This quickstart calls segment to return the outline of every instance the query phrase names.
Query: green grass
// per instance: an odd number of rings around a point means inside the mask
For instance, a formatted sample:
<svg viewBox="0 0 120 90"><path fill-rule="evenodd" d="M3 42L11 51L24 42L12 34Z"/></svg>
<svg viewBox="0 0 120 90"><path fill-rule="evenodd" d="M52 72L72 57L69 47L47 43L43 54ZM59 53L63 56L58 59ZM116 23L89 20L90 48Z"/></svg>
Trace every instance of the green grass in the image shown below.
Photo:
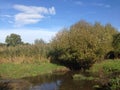
<svg viewBox="0 0 120 90"><path fill-rule="evenodd" d="M107 74L108 73L116 72L120 72L120 60L108 60L104 61L100 63L95 63L90 70L92 73L97 73L101 71L102 71Z"/></svg>
<svg viewBox="0 0 120 90"><path fill-rule="evenodd" d="M76 80L94 80L95 78L91 76L89 77L87 77L81 74L75 74L74 76L73 74L73 79Z"/></svg>
<svg viewBox="0 0 120 90"><path fill-rule="evenodd" d="M47 73L52 73L52 71L56 70L57 68L57 70L65 68L63 66L59 66L55 64L47 63L43 63L39 65L40 64L19 64L7 63L5 64L0 64L0 77L3 78L19 78L31 76L34 76Z"/></svg>

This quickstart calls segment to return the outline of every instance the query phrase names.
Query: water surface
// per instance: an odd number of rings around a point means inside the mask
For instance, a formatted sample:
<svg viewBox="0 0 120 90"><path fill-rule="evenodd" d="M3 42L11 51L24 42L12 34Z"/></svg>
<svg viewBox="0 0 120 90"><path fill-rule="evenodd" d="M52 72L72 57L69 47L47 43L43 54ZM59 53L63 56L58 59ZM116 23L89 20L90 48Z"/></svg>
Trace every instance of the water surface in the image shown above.
<svg viewBox="0 0 120 90"><path fill-rule="evenodd" d="M93 81L89 81L85 80L84 81L78 80L73 80L72 78L72 74L70 73L65 73L67 74L63 74L59 75L61 74L57 74L41 75L36 77L32 77L26 78L25 79L32 83L32 87L31 85L30 90L94 90L93 87L95 84Z"/></svg>

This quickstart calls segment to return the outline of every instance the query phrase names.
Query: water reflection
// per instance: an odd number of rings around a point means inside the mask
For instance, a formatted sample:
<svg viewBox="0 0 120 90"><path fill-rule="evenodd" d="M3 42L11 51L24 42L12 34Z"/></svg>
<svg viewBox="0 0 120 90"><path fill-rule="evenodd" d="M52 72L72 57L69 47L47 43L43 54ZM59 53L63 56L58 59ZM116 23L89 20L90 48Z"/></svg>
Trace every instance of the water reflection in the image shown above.
<svg viewBox="0 0 120 90"><path fill-rule="evenodd" d="M30 88L32 89L29 90L59 90L59 88L61 81L59 80L55 81L57 82L45 83L36 85Z"/></svg>
<svg viewBox="0 0 120 90"><path fill-rule="evenodd" d="M62 75L55 74L47 75L38 76L33 78L34 77L26 78L25 79L32 83L32 88L31 86L30 90L94 90L93 87L94 84L96 84L92 81L86 81L74 80L72 79L72 75L69 73Z"/></svg>

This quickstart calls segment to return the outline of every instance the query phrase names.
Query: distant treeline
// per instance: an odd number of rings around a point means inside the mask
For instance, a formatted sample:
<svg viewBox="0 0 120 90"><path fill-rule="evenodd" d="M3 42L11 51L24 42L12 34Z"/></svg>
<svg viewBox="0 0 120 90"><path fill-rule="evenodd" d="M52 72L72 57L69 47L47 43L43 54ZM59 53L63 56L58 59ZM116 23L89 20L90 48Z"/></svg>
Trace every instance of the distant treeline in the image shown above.
<svg viewBox="0 0 120 90"><path fill-rule="evenodd" d="M40 63L48 61L47 57L49 49L49 44L44 42L42 39L38 40L40 39L36 39L34 44L24 43L23 42L18 44L19 43L14 44L14 45L6 43L7 44L0 44L0 62L3 63L13 62L14 63L36 63L40 64Z"/></svg>
<svg viewBox="0 0 120 90"><path fill-rule="evenodd" d="M120 54L120 34L117 30L116 28L115 28L110 24L103 25L98 22L91 24L85 21L81 21L71 26L69 29L65 28L56 34L56 36L48 43L46 43L42 40L35 40L35 43L31 45L31 44L26 43L22 42L20 35L14 34L12 34L6 37L6 44L1 44L0 47L0 62L11 62L30 63L39 63L47 60L48 61L50 60L51 62L64 65L67 66L72 69L87 69L92 66L93 63L102 61L103 60L109 58L113 59L115 58L119 58Z"/></svg>

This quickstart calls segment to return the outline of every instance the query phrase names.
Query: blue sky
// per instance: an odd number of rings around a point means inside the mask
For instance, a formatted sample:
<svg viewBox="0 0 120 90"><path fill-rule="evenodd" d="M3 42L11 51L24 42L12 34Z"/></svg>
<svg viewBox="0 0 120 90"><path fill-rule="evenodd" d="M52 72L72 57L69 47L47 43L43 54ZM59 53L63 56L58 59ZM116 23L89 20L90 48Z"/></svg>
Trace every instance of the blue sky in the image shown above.
<svg viewBox="0 0 120 90"><path fill-rule="evenodd" d="M15 33L21 35L22 40L25 42L33 43L35 39L39 39L41 38L48 42L58 31L65 27L69 27L73 24L81 20L85 20L91 23L97 22L101 22L103 24L110 23L116 28L119 30L120 30L120 0L0 0L0 42L4 42L6 36L12 33Z"/></svg>

